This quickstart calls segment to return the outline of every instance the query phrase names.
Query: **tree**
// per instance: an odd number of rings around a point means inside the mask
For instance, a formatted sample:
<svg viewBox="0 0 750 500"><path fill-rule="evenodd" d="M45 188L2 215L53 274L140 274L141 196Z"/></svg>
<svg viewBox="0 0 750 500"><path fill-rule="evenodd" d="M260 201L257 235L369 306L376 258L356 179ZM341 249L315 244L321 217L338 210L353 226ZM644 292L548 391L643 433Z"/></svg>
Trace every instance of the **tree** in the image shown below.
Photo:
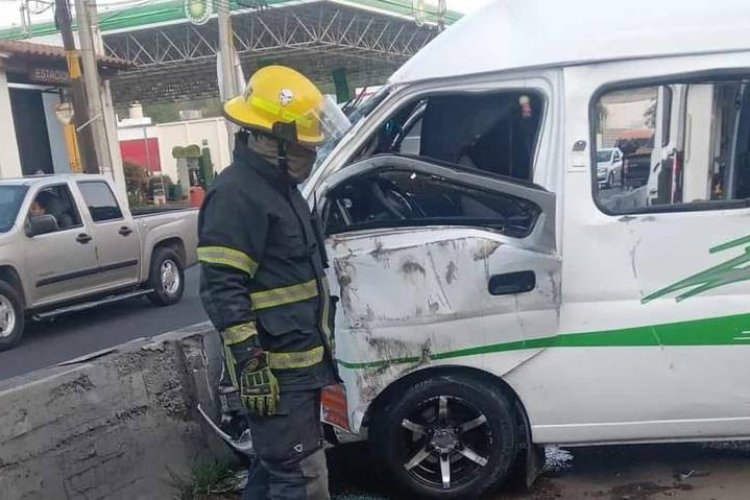
<svg viewBox="0 0 750 500"><path fill-rule="evenodd" d="M604 131L606 119L607 119L609 114L608 109L602 102L603 101L599 100L596 107L597 115L597 123L596 125L598 133L603 133Z"/></svg>
<svg viewBox="0 0 750 500"><path fill-rule="evenodd" d="M644 123L647 128L654 129L656 128L657 101L657 100L653 98L647 110L644 113Z"/></svg>

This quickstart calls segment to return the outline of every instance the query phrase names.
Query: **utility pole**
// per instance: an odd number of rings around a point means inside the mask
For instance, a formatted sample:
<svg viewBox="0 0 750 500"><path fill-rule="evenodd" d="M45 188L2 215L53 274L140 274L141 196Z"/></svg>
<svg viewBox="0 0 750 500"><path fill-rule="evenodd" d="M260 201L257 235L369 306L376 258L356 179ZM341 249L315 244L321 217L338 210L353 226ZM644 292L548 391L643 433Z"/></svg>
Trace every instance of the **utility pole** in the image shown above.
<svg viewBox="0 0 750 500"><path fill-rule="evenodd" d="M229 1L221 0L218 3L219 46L221 57L222 79L221 85L223 90L224 99L229 99L237 95L236 81L233 52L233 31L229 6Z"/></svg>
<svg viewBox="0 0 750 500"><path fill-rule="evenodd" d="M233 98L238 94L236 83L236 74L234 65L233 32L231 17L228 0L220 0L218 3L218 18L221 76L222 81L219 82L222 98L226 100ZM227 120L226 122L228 137L228 141L230 152L234 149L234 142L235 126Z"/></svg>
<svg viewBox="0 0 750 500"><path fill-rule="evenodd" d="M99 171L96 152L89 122L88 106L86 100L86 92L83 85L79 53L76 49L71 23L71 16L67 0L55 0L55 22L62 35L73 97L73 103L74 115L73 119L76 129L80 157L85 173L98 173Z"/></svg>
<svg viewBox="0 0 750 500"><path fill-rule="evenodd" d="M91 3L95 12L96 6L95 1L83 0L75 0L77 23L83 67L83 76L85 89L89 107L92 133L98 160L98 164L101 170L111 175L114 182L114 174L110 149L104 115L104 108L102 100L102 89L100 81L94 38L91 14Z"/></svg>

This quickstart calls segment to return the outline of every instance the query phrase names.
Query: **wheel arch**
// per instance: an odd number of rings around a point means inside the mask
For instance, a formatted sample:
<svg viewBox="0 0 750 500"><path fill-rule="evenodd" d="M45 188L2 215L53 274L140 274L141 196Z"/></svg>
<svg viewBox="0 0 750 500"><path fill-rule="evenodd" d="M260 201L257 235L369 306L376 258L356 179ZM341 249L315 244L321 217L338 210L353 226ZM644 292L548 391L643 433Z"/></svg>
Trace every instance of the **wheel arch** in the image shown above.
<svg viewBox="0 0 750 500"><path fill-rule="evenodd" d="M166 248L174 249L181 261L180 263L184 266L186 262L186 250L184 242L181 238L176 236L174 237L170 237L157 241L154 245L149 260L149 267L154 256L159 249Z"/></svg>
<svg viewBox="0 0 750 500"><path fill-rule="evenodd" d="M21 298L24 309L27 307L27 299L20 275L14 267L9 265L0 265L0 280L5 282L12 286L17 291L20 298Z"/></svg>
<svg viewBox="0 0 750 500"><path fill-rule="evenodd" d="M531 433L531 428L526 408L517 392L502 378L489 372L476 368L457 365L443 365L424 368L410 373L392 382L370 403L366 412L363 424L368 427L373 415L386 409L393 400L408 387L435 376L448 375L467 378L490 383L499 388L512 403L514 412L518 425L523 427L526 438L530 443Z"/></svg>

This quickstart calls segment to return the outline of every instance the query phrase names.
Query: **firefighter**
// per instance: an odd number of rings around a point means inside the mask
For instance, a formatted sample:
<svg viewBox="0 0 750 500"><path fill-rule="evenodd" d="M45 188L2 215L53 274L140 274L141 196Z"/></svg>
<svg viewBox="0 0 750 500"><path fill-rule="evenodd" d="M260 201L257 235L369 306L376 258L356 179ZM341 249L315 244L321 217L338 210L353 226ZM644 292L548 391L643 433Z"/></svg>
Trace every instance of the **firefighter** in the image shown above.
<svg viewBox="0 0 750 500"><path fill-rule="evenodd" d="M324 386L339 383L331 349L335 301L330 298L324 273L325 257L316 221L297 187L309 176L316 157L316 148L347 126L346 116L304 76L286 67L269 66L252 75L245 94L224 103L224 117L242 128L236 136L233 163L214 180L199 215L199 258L202 264L201 297L210 319L220 333L224 348L225 368L249 417L250 429L257 458L251 467L245 500L329 499L327 470L320 419L320 391Z"/></svg>

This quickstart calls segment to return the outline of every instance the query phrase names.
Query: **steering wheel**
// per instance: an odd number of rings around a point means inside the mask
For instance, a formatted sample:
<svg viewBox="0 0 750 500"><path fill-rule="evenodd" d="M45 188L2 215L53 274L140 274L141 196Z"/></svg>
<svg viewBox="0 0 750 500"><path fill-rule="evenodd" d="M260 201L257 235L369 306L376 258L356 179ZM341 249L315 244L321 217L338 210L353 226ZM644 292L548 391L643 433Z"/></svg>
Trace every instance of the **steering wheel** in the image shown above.
<svg viewBox="0 0 750 500"><path fill-rule="evenodd" d="M410 218L414 213L414 209L408 199L401 193L391 187L382 187L377 179L373 179L370 184L372 193L375 198L389 214L400 220Z"/></svg>

